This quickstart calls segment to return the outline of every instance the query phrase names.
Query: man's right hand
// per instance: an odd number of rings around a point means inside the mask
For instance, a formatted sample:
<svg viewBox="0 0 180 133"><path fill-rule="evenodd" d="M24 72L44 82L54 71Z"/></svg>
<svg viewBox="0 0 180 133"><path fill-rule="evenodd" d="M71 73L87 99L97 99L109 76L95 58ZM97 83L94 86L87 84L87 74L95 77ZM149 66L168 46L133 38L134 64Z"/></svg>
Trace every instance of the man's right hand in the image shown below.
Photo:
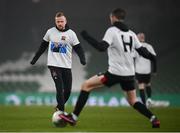
<svg viewBox="0 0 180 133"><path fill-rule="evenodd" d="M37 62L33 60L29 63L32 65L33 65Z"/></svg>
<svg viewBox="0 0 180 133"><path fill-rule="evenodd" d="M84 59L85 60L80 60L80 61L82 65L86 65L86 60Z"/></svg>

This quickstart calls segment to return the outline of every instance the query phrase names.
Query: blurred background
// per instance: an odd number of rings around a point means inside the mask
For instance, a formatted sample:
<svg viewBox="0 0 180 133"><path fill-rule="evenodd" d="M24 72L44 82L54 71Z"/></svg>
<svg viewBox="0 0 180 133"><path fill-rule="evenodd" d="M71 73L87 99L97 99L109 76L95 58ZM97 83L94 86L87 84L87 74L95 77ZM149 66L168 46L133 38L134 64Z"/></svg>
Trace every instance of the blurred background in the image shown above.
<svg viewBox="0 0 180 133"><path fill-rule="evenodd" d="M67 18L70 28L75 31L86 53L88 61L87 65L85 67L80 64L78 59L74 53L73 59L73 93L67 104L73 105L76 101L81 84L84 80L95 74L107 70L107 54L98 52L90 46L80 37L80 32L85 29L93 36L97 39L101 40L106 30L110 25L109 14L114 8L119 7L124 8L127 12L126 24L136 33L143 32L146 34L146 42L150 43L154 48L158 56L158 75L152 78L152 95L153 99L159 102L158 106L180 106L180 59L180 41L179 37L180 33L180 6L178 0L153 0L149 1L145 0L125 0L112 0L110 1L98 0L25 0L1 0L0 3L0 104L5 105L13 104L14 105L55 105L56 101L55 96L55 88L46 65L47 52L40 58L35 66L31 66L29 63L40 44L44 35L48 29L54 26L54 17L57 11L63 11ZM110 106L128 106L120 87L118 85L111 88L102 88L92 94L88 102L89 105Z"/></svg>

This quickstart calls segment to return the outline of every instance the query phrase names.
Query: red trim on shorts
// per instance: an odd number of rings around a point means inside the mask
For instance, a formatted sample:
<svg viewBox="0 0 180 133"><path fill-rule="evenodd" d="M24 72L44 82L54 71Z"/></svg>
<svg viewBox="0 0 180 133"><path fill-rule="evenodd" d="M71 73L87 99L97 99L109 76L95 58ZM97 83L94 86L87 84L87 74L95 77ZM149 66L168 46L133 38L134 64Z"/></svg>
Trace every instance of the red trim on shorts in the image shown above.
<svg viewBox="0 0 180 133"><path fill-rule="evenodd" d="M101 80L101 81L103 84L107 82L107 80L108 80L106 76L104 76Z"/></svg>

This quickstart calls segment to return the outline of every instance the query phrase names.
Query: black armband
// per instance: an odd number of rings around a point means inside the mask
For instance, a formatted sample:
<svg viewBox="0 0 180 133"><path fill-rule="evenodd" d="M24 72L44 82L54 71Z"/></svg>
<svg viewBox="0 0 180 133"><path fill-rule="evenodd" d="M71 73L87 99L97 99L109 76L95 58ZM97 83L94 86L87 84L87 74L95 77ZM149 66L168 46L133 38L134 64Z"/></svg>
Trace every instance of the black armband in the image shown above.
<svg viewBox="0 0 180 133"><path fill-rule="evenodd" d="M151 60L152 61L156 60L156 56L151 53L144 47L141 47L135 50L140 54L138 55L140 55L147 59Z"/></svg>

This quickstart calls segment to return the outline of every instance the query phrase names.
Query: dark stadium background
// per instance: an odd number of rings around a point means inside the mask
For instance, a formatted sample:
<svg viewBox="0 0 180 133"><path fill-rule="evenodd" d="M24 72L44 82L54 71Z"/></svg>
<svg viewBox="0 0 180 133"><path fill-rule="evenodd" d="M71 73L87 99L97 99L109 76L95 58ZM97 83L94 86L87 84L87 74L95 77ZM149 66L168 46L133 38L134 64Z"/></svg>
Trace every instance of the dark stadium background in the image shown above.
<svg viewBox="0 0 180 133"><path fill-rule="evenodd" d="M145 132L173 131L180 132L180 119L179 115L180 109L180 37L180 4L179 0L0 0L0 131L5 132L51 132L55 131L60 132L68 132L72 131L81 132L124 132L128 131ZM156 77L153 77L152 86L152 99L159 103L158 108L154 107L150 108L161 121L161 129L152 129L149 121L131 108L122 106L127 106L128 104L120 90L119 85L115 86L110 89L106 88L102 92L101 89L91 94L86 105L95 105L96 107L85 107L76 127L67 126L66 128L55 128L51 121L52 116L56 102L55 96L55 92L45 92L41 91L41 86L52 85L52 88L48 86L51 90L55 91L54 85L52 80L46 80L46 77L50 78L45 65L45 56L42 57L35 66L30 66L30 55L36 51L39 46L44 35L47 29L54 26L54 16L56 12L63 11L67 17L69 25L77 34L85 51L92 53L86 67L82 67L79 62L76 64L75 77L73 81L77 82L82 75L87 78L99 72L107 69L107 57L106 53L99 53L85 42L80 35L80 32L85 29L94 37L101 40L106 30L110 25L109 14L115 7L121 7L127 10L127 15L126 22L131 29L137 33L144 32L147 37L147 42L153 45L158 56L158 73ZM68 101L72 105L79 92L73 93ZM6 105L51 105L49 106L4 106ZM72 112L73 106L67 105L65 111ZM105 105L112 107L102 107ZM101 107L97 107L99 104Z"/></svg>
<svg viewBox="0 0 180 133"><path fill-rule="evenodd" d="M107 55L104 53L99 53L88 45L80 36L80 31L85 29L96 38L101 40L106 30L110 25L109 18L109 12L116 7L121 7L127 10L127 15L126 22L130 28L136 32L143 32L146 34L148 43L152 44L156 51L158 56L158 75L153 80L154 92L179 93L180 91L180 60L179 62L180 54L180 41L179 37L180 33L180 8L178 0L153 0L149 1L145 0L95 0L1 0L0 3L0 65L9 60L15 60L19 58L24 51L35 52L41 41L47 29L54 25L54 16L57 11L63 11L67 17L69 25L77 34L85 51L90 51L93 55L87 65L88 77L91 75L103 70L106 70L107 66Z"/></svg>

